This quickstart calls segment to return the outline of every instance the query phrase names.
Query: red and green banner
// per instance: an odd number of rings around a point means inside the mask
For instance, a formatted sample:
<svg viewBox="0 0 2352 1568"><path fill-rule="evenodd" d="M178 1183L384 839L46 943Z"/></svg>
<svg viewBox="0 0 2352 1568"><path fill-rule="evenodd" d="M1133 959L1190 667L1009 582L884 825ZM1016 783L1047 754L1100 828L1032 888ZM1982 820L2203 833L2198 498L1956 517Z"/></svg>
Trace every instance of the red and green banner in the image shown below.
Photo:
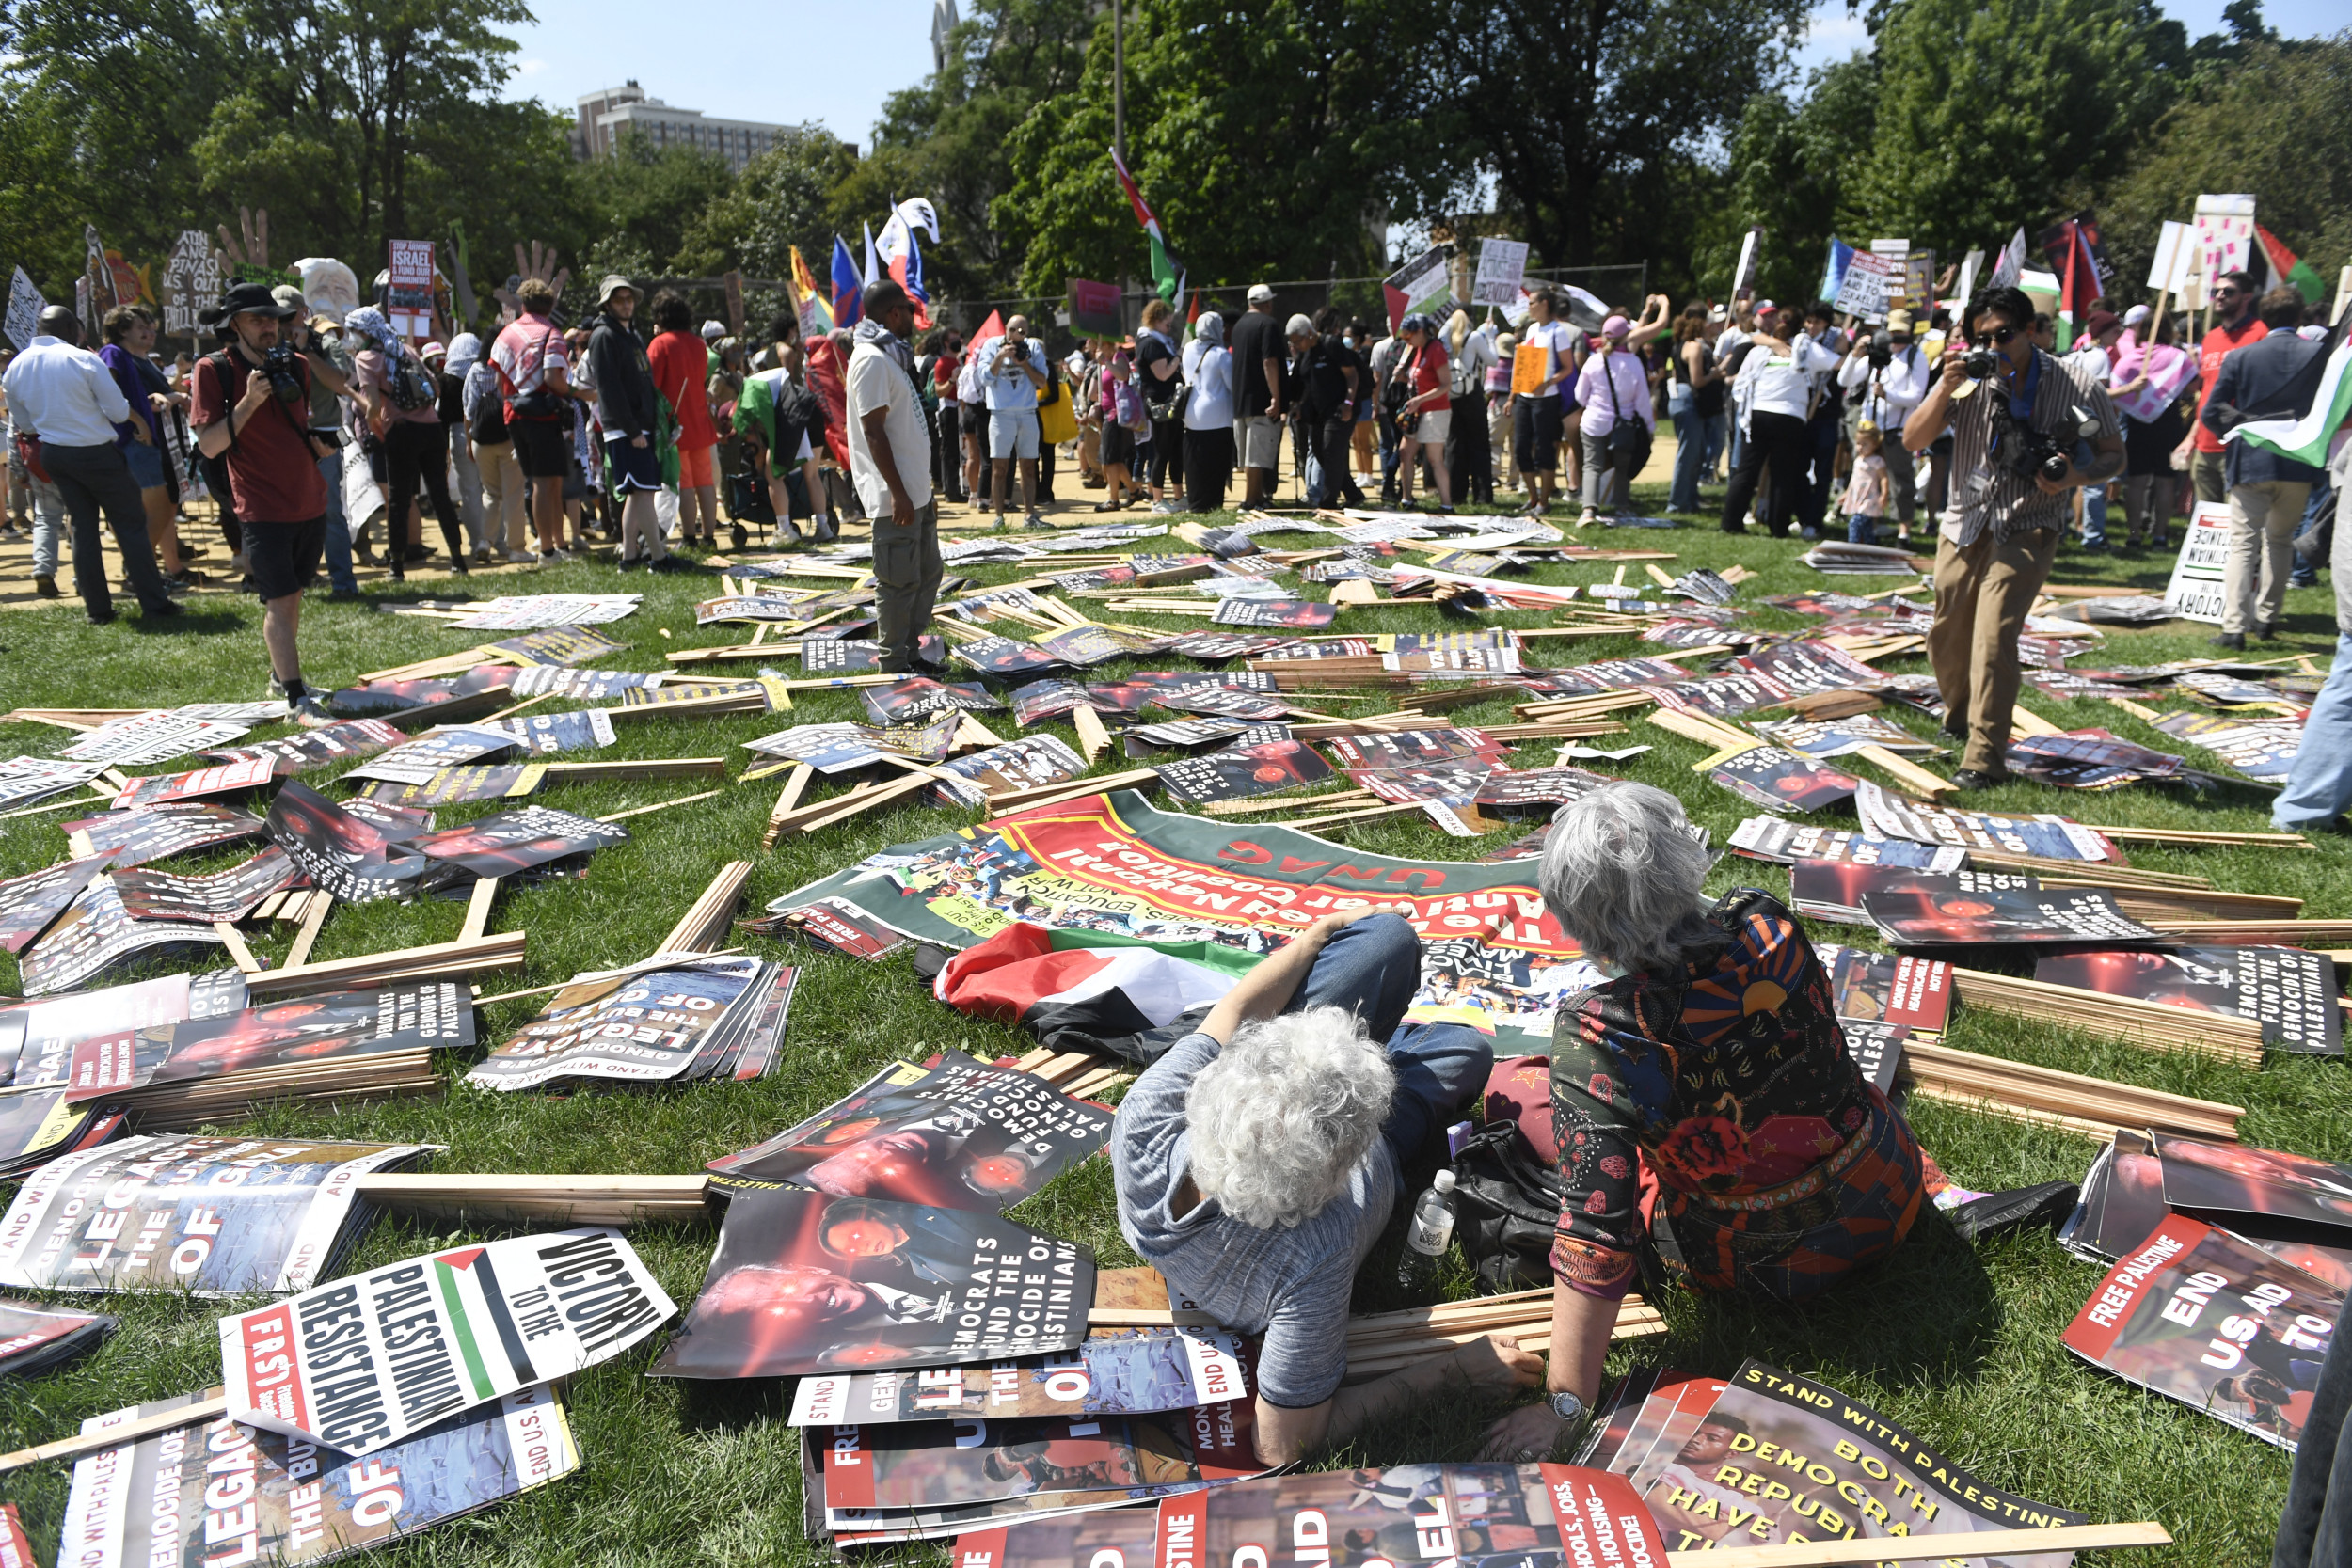
<svg viewBox="0 0 2352 1568"><path fill-rule="evenodd" d="M1532 859L1492 863L1407 860L1367 854L1279 826L1232 824L1155 810L1134 792L1121 791L1034 809L941 838L892 847L857 866L790 893L769 907L779 913L832 898L916 940L959 949L973 947L1021 922L1051 931L1101 933L1155 945L1204 942L1251 957L1270 953L1323 914L1372 902L1399 904L1424 942L1422 984L1407 1017L1417 1022L1458 1022L1493 1036L1498 1054L1547 1052L1557 1002L1602 978L1544 907Z"/></svg>

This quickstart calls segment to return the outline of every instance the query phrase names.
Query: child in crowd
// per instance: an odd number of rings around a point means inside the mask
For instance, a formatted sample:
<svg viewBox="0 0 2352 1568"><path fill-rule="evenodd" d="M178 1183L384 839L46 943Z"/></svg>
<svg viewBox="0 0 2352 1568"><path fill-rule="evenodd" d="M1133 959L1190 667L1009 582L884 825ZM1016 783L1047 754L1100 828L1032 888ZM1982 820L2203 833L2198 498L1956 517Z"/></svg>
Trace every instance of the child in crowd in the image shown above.
<svg viewBox="0 0 2352 1568"><path fill-rule="evenodd" d="M1877 543L1877 524L1889 513L1891 496L1888 467L1882 454L1883 434L1875 423L1866 420L1859 425L1855 437L1852 471L1840 508L1848 516L1848 541L1871 545Z"/></svg>

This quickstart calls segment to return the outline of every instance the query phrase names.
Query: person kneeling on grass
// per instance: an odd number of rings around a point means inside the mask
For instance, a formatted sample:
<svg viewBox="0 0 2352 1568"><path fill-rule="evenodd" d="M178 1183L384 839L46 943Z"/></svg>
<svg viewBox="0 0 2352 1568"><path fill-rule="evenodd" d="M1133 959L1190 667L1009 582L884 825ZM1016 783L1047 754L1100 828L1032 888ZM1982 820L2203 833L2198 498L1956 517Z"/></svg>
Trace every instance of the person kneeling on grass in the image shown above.
<svg viewBox="0 0 2352 1568"><path fill-rule="evenodd" d="M1794 917L1770 895L1743 888L1707 907L1701 895L1708 862L1674 797L1648 785L1617 782L1562 808L1549 835L1538 880L1552 917L1613 978L1565 1002L1556 1018L1549 1083L1563 1196L1551 1255L1555 1279L1547 1401L1517 1411L1490 1429L1485 1457L1516 1462L1548 1456L1595 1401L1620 1302L1638 1275L1650 1290L1672 1278L1709 1292L1747 1291L1787 1303L1812 1296L1900 1243L1927 1200L1923 1157L1906 1123L1849 1056L1825 970Z"/></svg>
<svg viewBox="0 0 2352 1568"><path fill-rule="evenodd" d="M1437 1360L1343 1391L1352 1279L1389 1221L1402 1168L1488 1077L1493 1054L1477 1032L1455 1024L1399 1025L1421 979L1420 941L1407 922L1381 905L1325 916L1255 967L1127 1091L1111 1140L1120 1227L1129 1243L1180 1292L1231 1329L1263 1335L1254 1418L1258 1457L1275 1466L1346 1441L1368 1424L1451 1388L1506 1389L1534 1383L1542 1364L1505 1337L1483 1337Z"/></svg>

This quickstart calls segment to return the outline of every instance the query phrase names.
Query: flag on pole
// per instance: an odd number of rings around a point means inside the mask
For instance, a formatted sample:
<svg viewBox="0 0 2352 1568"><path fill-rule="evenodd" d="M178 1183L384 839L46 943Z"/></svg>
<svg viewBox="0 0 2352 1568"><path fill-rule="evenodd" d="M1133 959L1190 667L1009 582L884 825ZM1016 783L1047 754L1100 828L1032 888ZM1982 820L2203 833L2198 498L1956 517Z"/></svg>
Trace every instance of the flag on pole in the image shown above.
<svg viewBox="0 0 2352 1568"><path fill-rule="evenodd" d="M873 233L869 223L864 223L864 256L863 281L868 286L880 280L882 272L878 262Z"/></svg>
<svg viewBox="0 0 2352 1568"><path fill-rule="evenodd" d="M2308 304L2317 304L2327 295L2324 281L2310 264L2302 261L2265 228L2256 224L2255 232L2258 244L2249 247L2249 271L2257 277L2258 287L2264 290L2283 285L2295 287Z"/></svg>
<svg viewBox="0 0 2352 1568"><path fill-rule="evenodd" d="M927 309L929 297L915 227L921 222L936 235L935 224L930 223L930 204L918 198L896 206L876 243L876 251L888 275L906 290L914 309L914 325L926 329L932 324Z"/></svg>
<svg viewBox="0 0 2352 1568"><path fill-rule="evenodd" d="M2328 352L2310 364L2263 404L2245 410L2249 418L2227 432L2224 440L2239 440L2315 467L2327 466L2331 436L2352 410L2352 311L2346 311L2338 321L2328 340ZM2274 417L2265 417L2267 408L2285 410Z"/></svg>
<svg viewBox="0 0 2352 1568"><path fill-rule="evenodd" d="M1183 288L1185 275L1169 253L1159 221L1145 203L1134 180L1113 149L1111 159L1116 175L1136 218L1149 239L1151 268L1155 289L1161 297L1173 304Z"/></svg>
<svg viewBox="0 0 2352 1568"><path fill-rule="evenodd" d="M833 295L833 317L836 328L853 326L862 315L862 282L855 261L842 238L836 234L835 247L831 265L831 284Z"/></svg>
<svg viewBox="0 0 2352 1568"><path fill-rule="evenodd" d="M805 261L796 245L790 248L790 288L791 301L803 340L829 333L834 325L833 314Z"/></svg>

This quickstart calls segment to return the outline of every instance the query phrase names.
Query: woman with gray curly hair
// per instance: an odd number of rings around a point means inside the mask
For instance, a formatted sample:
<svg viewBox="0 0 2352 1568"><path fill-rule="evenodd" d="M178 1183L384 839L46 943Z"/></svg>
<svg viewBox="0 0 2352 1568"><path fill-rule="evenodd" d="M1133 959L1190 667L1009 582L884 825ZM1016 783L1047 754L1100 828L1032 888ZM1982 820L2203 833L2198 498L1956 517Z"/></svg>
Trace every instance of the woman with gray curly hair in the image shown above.
<svg viewBox="0 0 2352 1568"><path fill-rule="evenodd" d="M1740 888L1708 906L1702 893L1708 862L1675 797L1645 784L1615 782L1561 808L1547 841L1538 878L1548 910L1611 978L1565 1003L1556 1018L1549 1083L1563 1195L1551 1255L1555 1281L1547 1402L1517 1411L1490 1431L1487 1457L1515 1459L1546 1454L1596 1397L1619 1303L1638 1275L1653 1289L1671 1278L1708 1291L1748 1290L1785 1302L1810 1296L1902 1242L1924 1203L1923 1158L1903 1118L1863 1076L1848 1053L1823 967L1792 914L1767 893Z"/></svg>
<svg viewBox="0 0 2352 1568"><path fill-rule="evenodd" d="M1385 906L1369 904L1324 916L1260 962L1130 1087L1118 1113L1110 1144L1122 1234L1180 1292L1230 1328L1264 1335L1258 1361L1254 1442L1264 1464L1285 1465L1454 1385L1502 1389L1533 1383L1541 1364L1508 1339L1477 1338L1448 1357L1342 1391L1352 1278L1390 1219L1402 1165L1487 1081L1493 1054L1478 1033L1457 1024L1406 1024L1402 1018L1421 981L1420 940L1410 925Z"/></svg>

